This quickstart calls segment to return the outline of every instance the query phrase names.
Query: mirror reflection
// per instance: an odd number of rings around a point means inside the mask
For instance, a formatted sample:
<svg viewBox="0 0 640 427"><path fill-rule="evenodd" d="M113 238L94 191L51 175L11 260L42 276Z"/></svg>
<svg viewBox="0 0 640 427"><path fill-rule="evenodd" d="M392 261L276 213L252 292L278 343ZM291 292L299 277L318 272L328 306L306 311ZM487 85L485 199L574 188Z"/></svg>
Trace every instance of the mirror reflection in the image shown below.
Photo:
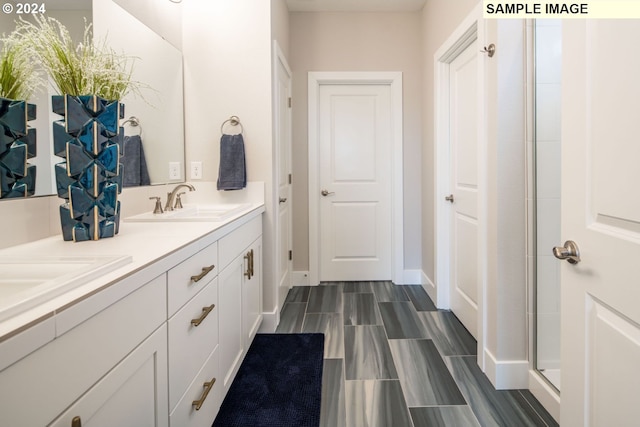
<svg viewBox="0 0 640 427"><path fill-rule="evenodd" d="M131 186L184 181L184 126L182 56L181 52L130 14L120 5L111 0L50 0L45 3L47 15L55 18L65 25L75 40L82 40L85 22L92 23L94 35L98 39L106 38L108 44L117 52L123 52L136 59L132 79L143 83L147 88L142 90L141 95L131 94L121 100L125 107L125 118L120 122L124 130L124 181ZM29 122L29 126L37 129L37 156L28 162L37 166L36 196L56 195L54 165L63 160L53 154L51 130L52 122L60 118L51 111L52 87L47 87L27 100L37 107L37 119ZM0 31L7 33L13 29L18 16L14 14L0 14ZM24 19L29 19L30 15L20 15Z"/></svg>

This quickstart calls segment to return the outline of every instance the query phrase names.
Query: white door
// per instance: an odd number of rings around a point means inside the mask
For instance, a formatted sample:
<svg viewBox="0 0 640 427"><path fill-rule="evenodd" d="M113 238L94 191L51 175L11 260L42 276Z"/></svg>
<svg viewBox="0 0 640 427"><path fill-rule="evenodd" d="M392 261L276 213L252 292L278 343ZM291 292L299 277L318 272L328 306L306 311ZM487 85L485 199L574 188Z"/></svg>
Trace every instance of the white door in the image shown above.
<svg viewBox="0 0 640 427"><path fill-rule="evenodd" d="M450 193L445 200L451 203L450 218L450 299L451 309L473 336L477 338L478 310L478 272L477 268L478 222L477 115L477 58L478 50L475 40L449 64L449 110L450 147Z"/></svg>
<svg viewBox="0 0 640 427"><path fill-rule="evenodd" d="M281 311L284 301L291 286L292 256L292 177L291 172L292 168L291 155L291 72L284 57L279 48L276 48L275 63L275 120L277 171L277 193L278 197L277 224L277 278L278 282L277 301L277 314Z"/></svg>
<svg viewBox="0 0 640 427"><path fill-rule="evenodd" d="M319 188L309 196L319 198L319 233L320 257L319 276L321 281L372 280L392 280L392 225L391 208L392 140L391 87L387 84L322 84L319 91L318 127L319 151Z"/></svg>
<svg viewBox="0 0 640 427"><path fill-rule="evenodd" d="M640 56L637 51L637 42L640 38L640 22L636 20L594 20L581 21L565 20L563 24L562 141L562 239L575 241L580 251L581 260L577 265L561 261L562 357L562 400L561 423L564 427L581 426L637 426L640 418L640 288L640 166L640 147L638 126L640 90Z"/></svg>

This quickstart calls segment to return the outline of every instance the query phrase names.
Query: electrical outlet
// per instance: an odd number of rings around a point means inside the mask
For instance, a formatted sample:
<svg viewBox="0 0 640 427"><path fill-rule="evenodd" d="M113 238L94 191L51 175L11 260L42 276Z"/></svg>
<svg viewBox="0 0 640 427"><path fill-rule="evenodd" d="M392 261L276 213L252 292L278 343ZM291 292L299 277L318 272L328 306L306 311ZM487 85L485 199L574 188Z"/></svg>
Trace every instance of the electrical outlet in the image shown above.
<svg viewBox="0 0 640 427"><path fill-rule="evenodd" d="M180 167L180 162L169 162L169 179L172 180L177 180L181 178Z"/></svg>
<svg viewBox="0 0 640 427"><path fill-rule="evenodd" d="M191 169L190 178L193 179L202 179L202 162L198 161L192 161L191 164Z"/></svg>

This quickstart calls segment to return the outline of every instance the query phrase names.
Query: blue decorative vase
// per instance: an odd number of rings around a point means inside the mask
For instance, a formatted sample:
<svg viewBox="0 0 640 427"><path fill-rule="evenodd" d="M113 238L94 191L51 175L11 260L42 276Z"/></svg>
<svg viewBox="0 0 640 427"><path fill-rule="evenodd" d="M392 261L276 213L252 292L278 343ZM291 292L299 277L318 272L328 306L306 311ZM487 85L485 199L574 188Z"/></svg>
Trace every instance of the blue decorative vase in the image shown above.
<svg viewBox="0 0 640 427"><path fill-rule="evenodd" d="M63 238L67 241L82 241L113 237L119 230L120 202L116 199L122 188L119 141L123 132L119 126L119 119L124 117L124 106L117 100L106 100L94 95L79 96L61 95L52 97L53 112L63 116L63 120L53 121L54 154L66 160L55 165L57 195L66 200L60 207L60 214Z"/></svg>
<svg viewBox="0 0 640 427"><path fill-rule="evenodd" d="M0 198L12 198L32 196L35 192L36 174L36 165L29 165L28 160L36 156L36 129L28 127L28 121L36 119L36 106L25 101L19 101L0 97Z"/></svg>

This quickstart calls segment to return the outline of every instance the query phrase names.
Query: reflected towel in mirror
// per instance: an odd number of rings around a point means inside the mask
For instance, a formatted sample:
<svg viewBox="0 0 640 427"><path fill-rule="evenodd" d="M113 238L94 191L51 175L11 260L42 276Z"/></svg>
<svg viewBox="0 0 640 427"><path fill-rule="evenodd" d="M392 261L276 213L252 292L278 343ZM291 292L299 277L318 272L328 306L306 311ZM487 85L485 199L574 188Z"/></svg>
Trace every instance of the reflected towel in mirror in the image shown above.
<svg viewBox="0 0 640 427"><path fill-rule="evenodd" d="M121 148L121 162L123 169L123 187L128 187L146 185L150 185L150 178L144 153L143 145L139 135L123 136Z"/></svg>
<svg viewBox="0 0 640 427"><path fill-rule="evenodd" d="M237 190L246 187L246 171L245 148L242 134L231 135L223 134L220 143L220 158L219 173L217 183L217 190Z"/></svg>

